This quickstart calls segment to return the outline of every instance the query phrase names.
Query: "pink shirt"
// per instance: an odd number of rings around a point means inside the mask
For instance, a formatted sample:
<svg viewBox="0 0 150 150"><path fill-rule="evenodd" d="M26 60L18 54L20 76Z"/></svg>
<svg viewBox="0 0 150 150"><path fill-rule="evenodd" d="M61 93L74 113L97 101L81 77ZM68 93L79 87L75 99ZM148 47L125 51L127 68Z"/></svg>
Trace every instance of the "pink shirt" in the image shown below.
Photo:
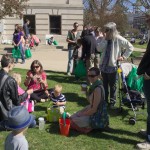
<svg viewBox="0 0 150 150"><path fill-rule="evenodd" d="M18 95L21 95L25 93L25 92L18 84ZM27 99L31 98L30 97L30 96L29 94Z"/></svg>
<svg viewBox="0 0 150 150"><path fill-rule="evenodd" d="M42 87L40 83L35 79L36 80L31 80L27 88L29 89L33 89L33 91L40 90L42 90ZM44 72L42 72L41 75L39 75L41 79L45 81L47 78L46 73ZM29 75L32 74L29 70L27 73L27 76L31 76ZM48 86L49 85L46 85L46 89Z"/></svg>

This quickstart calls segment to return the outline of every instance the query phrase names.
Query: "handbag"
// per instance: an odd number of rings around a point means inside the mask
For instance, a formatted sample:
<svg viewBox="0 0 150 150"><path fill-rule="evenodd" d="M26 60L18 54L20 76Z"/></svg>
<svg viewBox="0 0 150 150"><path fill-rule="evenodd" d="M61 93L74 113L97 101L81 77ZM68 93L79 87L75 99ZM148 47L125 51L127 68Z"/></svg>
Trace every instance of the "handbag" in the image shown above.
<svg viewBox="0 0 150 150"><path fill-rule="evenodd" d="M86 68L84 63L83 60L79 60L74 71L75 77L77 77L81 78L86 76Z"/></svg>
<svg viewBox="0 0 150 150"><path fill-rule="evenodd" d="M98 86L100 87L102 92L101 97L103 99L100 103L97 109L97 112L95 113L91 116L90 117L90 124L91 128L96 129L103 129L107 126L109 125L109 119L107 111L107 107L104 94L104 88L102 86ZM93 98L94 100L94 96L93 94Z"/></svg>
<svg viewBox="0 0 150 150"><path fill-rule="evenodd" d="M46 116L47 120L47 121L52 122L59 122L59 117L60 119L61 115L59 107L52 107L51 105L51 108L49 103L49 106L47 108L47 118Z"/></svg>
<svg viewBox="0 0 150 150"><path fill-rule="evenodd" d="M12 50L12 57L15 58L21 58L21 55L19 47L15 46Z"/></svg>
<svg viewBox="0 0 150 150"><path fill-rule="evenodd" d="M26 59L27 58L31 58L32 57L31 50L30 49L26 49L25 52Z"/></svg>

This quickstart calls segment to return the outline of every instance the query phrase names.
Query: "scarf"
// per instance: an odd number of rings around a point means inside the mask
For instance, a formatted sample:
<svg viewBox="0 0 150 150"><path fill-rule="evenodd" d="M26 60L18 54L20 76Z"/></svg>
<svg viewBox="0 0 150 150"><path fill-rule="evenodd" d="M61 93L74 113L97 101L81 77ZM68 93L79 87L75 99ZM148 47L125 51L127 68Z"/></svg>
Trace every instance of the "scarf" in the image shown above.
<svg viewBox="0 0 150 150"><path fill-rule="evenodd" d="M99 80L97 80L92 84L90 85L89 90L89 96L94 90L94 89L100 85L102 85L102 81L98 79Z"/></svg>

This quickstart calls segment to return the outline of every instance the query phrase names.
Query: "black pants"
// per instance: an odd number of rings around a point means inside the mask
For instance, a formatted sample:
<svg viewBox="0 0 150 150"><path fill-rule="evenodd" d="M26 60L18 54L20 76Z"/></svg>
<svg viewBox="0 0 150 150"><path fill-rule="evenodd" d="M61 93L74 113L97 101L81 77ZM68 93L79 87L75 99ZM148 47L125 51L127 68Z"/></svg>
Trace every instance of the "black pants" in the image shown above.
<svg viewBox="0 0 150 150"><path fill-rule="evenodd" d="M39 91L35 91L30 95L30 99L33 100L37 100L35 101L40 102L42 98L43 99L47 99L48 97L46 93L45 94L45 90L41 90ZM52 89L48 89L49 94L54 90Z"/></svg>
<svg viewBox="0 0 150 150"><path fill-rule="evenodd" d="M116 102L116 90L117 76L117 71L113 73L105 73L101 72L102 77L103 79L103 83L105 91L105 99L108 104L109 89L110 87L110 102L111 104L115 104Z"/></svg>

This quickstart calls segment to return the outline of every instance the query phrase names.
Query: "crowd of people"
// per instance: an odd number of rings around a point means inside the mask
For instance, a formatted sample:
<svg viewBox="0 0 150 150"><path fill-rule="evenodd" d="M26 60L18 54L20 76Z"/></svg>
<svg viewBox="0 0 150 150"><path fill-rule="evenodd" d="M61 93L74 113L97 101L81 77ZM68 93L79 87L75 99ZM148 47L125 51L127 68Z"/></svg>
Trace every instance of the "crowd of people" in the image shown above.
<svg viewBox="0 0 150 150"><path fill-rule="evenodd" d="M84 26L82 33L78 31L79 24L76 21L73 25L73 29L68 31L67 39L68 45L68 58L67 75L69 76L73 73L78 62L78 58L84 61L87 73L86 81L89 86L89 90L86 91L86 96L89 103L87 106L70 116L71 128L86 134L96 128L104 129L109 126L109 119L107 109L111 109L115 107L116 101L117 66L119 61L122 61L130 56L134 49L131 43L126 39L120 35L114 22L110 22L104 25L103 31L100 27L90 27ZM42 65L39 60L34 60L31 65L29 70L27 72L24 84L27 88L25 92L20 88L21 78L21 74L16 73L11 76L9 73L14 67L14 63L18 63L18 59L14 60L9 54L3 55L1 60L0 81L1 85L0 88L0 130L13 130L7 137L5 143L5 149L8 150L13 148L14 150L18 148L24 150L28 149L28 143L24 136L24 133L28 126L32 128L36 126L35 116L32 115L20 104L28 99L33 100L36 102L45 102L50 99L53 101L53 108L60 108L61 115L65 110L66 100L65 95L62 94L62 86L58 84L53 88L48 89L47 77ZM150 55L150 43L149 43L145 54L138 68L138 74L144 76L144 88L143 90L147 100L147 110L148 114L147 123L147 130L143 132L147 135L148 142L137 144L137 148L150 148L150 98L149 92L150 86L150 62L148 58ZM30 40L30 36L28 27L29 21L28 19L22 28L16 24L14 34L14 46L18 46L20 48L22 63L25 63L23 48L26 46L22 43L28 44L28 40ZM150 15L147 15L147 21L150 26ZM79 57L78 53L78 49L83 52ZM36 38L32 35L34 42ZM122 53L123 48L126 50ZM21 135L19 139L17 135ZM22 93L19 92L21 89Z"/></svg>

